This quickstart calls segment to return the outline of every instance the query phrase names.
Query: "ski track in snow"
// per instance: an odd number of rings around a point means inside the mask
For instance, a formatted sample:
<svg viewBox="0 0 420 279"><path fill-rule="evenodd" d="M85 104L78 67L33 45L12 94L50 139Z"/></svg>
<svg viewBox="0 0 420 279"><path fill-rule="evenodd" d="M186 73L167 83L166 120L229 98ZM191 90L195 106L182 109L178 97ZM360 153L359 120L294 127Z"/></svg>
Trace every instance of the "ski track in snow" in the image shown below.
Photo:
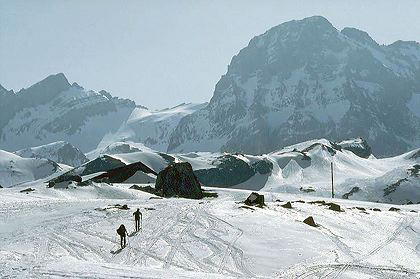
<svg viewBox="0 0 420 279"><path fill-rule="evenodd" d="M208 204L202 204L182 205L181 208L166 203L160 213L168 213L165 217L153 214L143 221L151 226L128 238L127 247L118 254L110 254L110 250L104 247L112 244L111 250L116 250L119 245L119 240L94 229L96 225L107 227L112 223L115 228L122 213L118 212L107 214L106 220L96 213L88 213L84 210L75 213L53 214L33 226L31 232L27 231L23 234L14 235L9 241L23 242L21 238L29 237L34 244L35 253L32 259L26 259L33 267L28 276L37 278L42 276L75 277L85 277L81 274L69 274L46 269L42 266L56 256L64 254L79 261L116 262L129 265L147 266L150 262L159 263L162 268L166 269L175 268L184 270L210 272L242 277L254 277L243 262L243 251L234 244L241 237L242 231L221 219L207 212ZM211 252L200 260L187 243L195 244L197 243ZM169 247L169 251L163 251L165 247ZM163 228L160 224L166 224ZM99 274L97 278L102 278Z"/></svg>
<svg viewBox="0 0 420 279"><path fill-rule="evenodd" d="M235 201L242 200L248 193L234 190L218 190L221 196L216 199L202 201L179 199L149 200L145 194L139 194L139 199L124 200L112 199L67 200L36 197L19 193L13 194L11 189L0 199L0 278L7 278L169 278L218 278L222 277L249 278L358 278L357 274L375 278L420 278L419 269L413 267L419 261L418 215L403 210L396 213L385 211L367 214L343 205L346 211L339 213L331 211L324 206L306 203L293 203L293 209L283 209L280 203L267 201L268 207L261 209L240 209ZM126 249L119 250L119 239L115 230L123 222L129 230ZM138 206L143 213L142 228L138 233L131 232L134 226L132 213ZM300 222L310 213L321 226L317 228L310 228ZM95 210L115 203L128 204L131 210ZM404 261L388 258L378 261L377 257L382 257L401 248ZM372 229L377 229L377 237L369 238ZM271 200L276 200L278 194L271 194ZM298 253L306 254L303 258L296 257ZM288 261L288 257L295 257L293 261ZM259 266L268 260L267 266ZM23 198L14 202L13 198ZM341 201L351 203L355 201ZM410 263L403 262L410 259Z"/></svg>
<svg viewBox="0 0 420 279"><path fill-rule="evenodd" d="M411 270L399 267L379 266L364 264L361 263L366 260L394 241L401 233L404 230L408 228L413 224L414 220L413 218L405 217L401 217L397 227L385 240L379 242L374 249L370 250L366 254L355 257L355 253L334 234L326 228L322 228L328 231L328 233L332 235L331 239L336 244L337 248L352 258L352 260L346 263L312 265L304 267L308 271L301 274L294 274L295 278L338 278L342 278L343 273L350 269L355 269L364 270L365 275L370 273L377 276L380 272L384 272L388 278L403 278L400 276L420 276L420 272L414 272Z"/></svg>

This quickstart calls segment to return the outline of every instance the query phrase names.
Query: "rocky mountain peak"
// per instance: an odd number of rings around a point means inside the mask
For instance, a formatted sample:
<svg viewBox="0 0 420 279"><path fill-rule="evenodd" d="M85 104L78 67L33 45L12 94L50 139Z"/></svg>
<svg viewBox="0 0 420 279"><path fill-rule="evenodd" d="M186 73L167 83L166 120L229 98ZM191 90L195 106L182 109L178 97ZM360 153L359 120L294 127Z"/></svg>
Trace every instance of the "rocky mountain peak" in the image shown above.
<svg viewBox="0 0 420 279"><path fill-rule="evenodd" d="M341 30L341 34L345 35L347 37L355 40L361 43L372 46L376 47L379 46L377 42L373 39L370 36L367 32L354 28L347 27Z"/></svg>
<svg viewBox="0 0 420 279"><path fill-rule="evenodd" d="M208 106L182 119L170 138L169 151L217 151L234 151L258 154L269 152L290 144L315 138L328 137L337 141L347 138L363 137L373 144L373 154L380 156L391 155L404 152L417 146L420 142L420 129L417 106L420 84L417 78L420 72L420 51L416 44L396 43L394 47L378 45L366 32L353 28L344 28L340 33L327 19L318 16L283 23L252 39L248 45L233 57L227 72L216 85L213 96Z"/></svg>

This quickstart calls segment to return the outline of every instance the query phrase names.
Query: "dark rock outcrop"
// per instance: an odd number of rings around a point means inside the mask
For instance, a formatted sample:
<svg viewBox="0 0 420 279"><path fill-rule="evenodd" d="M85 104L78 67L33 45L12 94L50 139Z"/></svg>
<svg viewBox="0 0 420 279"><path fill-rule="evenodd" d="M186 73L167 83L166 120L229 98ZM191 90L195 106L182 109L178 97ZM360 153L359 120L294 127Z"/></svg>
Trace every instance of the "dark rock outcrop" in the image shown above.
<svg viewBox="0 0 420 279"><path fill-rule="evenodd" d="M120 167L107 171L104 173L92 179L95 182L117 183L121 183L125 181L131 177L139 171L140 171L146 174L150 174L157 175L157 173L145 165L141 162L137 162L132 164L131 164Z"/></svg>
<svg viewBox="0 0 420 279"><path fill-rule="evenodd" d="M356 193L360 191L360 188L356 186L352 188L349 192L342 195L343 200L344 199L347 199L355 193Z"/></svg>
<svg viewBox="0 0 420 279"><path fill-rule="evenodd" d="M310 216L306 218L303 222L308 225L313 227L317 227L318 226L315 222L312 216Z"/></svg>
<svg viewBox="0 0 420 279"><path fill-rule="evenodd" d="M20 191L22 193L28 193L36 190L32 188L28 188Z"/></svg>
<svg viewBox="0 0 420 279"><path fill-rule="evenodd" d="M329 203L325 205L329 205L329 208L328 209L339 212L342 212L343 211L340 206L340 205L333 203Z"/></svg>
<svg viewBox="0 0 420 279"><path fill-rule="evenodd" d="M246 181L257 174L263 175L272 172L273 165L270 161L263 159L250 164L241 159L236 156L229 154L220 157L211 163L217 167L206 169L200 169L194 171L200 182L207 186L220 187L226 187L236 185Z"/></svg>
<svg viewBox="0 0 420 279"><path fill-rule="evenodd" d="M155 187L156 191L162 196L167 197L171 197L175 196L187 198L198 199L203 198L203 193L199 182L193 171L191 164L187 162L183 162L181 163L177 163L171 164L161 171L157 176Z"/></svg>
<svg viewBox="0 0 420 279"><path fill-rule="evenodd" d="M292 207L291 203L289 202L286 203L282 205L280 205L284 208L291 209Z"/></svg>
<svg viewBox="0 0 420 279"><path fill-rule="evenodd" d="M396 212L401 210L398 208L392 207L388 210L391 211L396 211Z"/></svg>
<svg viewBox="0 0 420 279"><path fill-rule="evenodd" d="M265 206L264 199L264 195L261 195L255 192L252 192L244 202L246 205L251 206L257 206L261 207Z"/></svg>

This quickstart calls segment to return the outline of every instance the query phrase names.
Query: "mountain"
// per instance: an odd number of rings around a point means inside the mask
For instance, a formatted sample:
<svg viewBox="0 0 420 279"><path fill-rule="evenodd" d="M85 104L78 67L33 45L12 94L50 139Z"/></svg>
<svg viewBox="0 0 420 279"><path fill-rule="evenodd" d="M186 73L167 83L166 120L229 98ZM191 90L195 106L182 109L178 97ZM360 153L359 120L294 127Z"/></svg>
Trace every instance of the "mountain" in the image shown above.
<svg viewBox="0 0 420 279"><path fill-rule="evenodd" d="M48 77L26 89L23 89L16 93L0 88L0 148L13 151L33 146L42 145L58 141L65 140L85 152L94 149L106 133L115 132L128 117L136 106L134 102L130 100L113 97L106 91L98 91L86 90L76 83L70 84L64 75L60 73Z"/></svg>
<svg viewBox="0 0 420 279"><path fill-rule="evenodd" d="M22 183L28 182L36 180L47 177L54 174L69 170L71 168L65 165L60 165L53 161L47 159L31 158L23 158L15 154L0 150L0 186L4 187L8 187Z"/></svg>
<svg viewBox="0 0 420 279"><path fill-rule="evenodd" d="M184 103L172 108L168 108L161 110L153 111L143 107L139 107L134 109L129 117L118 130L116 133L106 135L99 145L99 147L105 147L116 142L133 142L142 143L146 146L155 150L166 151L168 147L170 136L177 126L180 120L185 116L189 115L194 112L205 107L207 103L200 104L188 103Z"/></svg>
<svg viewBox="0 0 420 279"><path fill-rule="evenodd" d="M36 147L32 147L13 152L21 157L28 158L45 158L53 161L71 166L79 166L88 161L87 157L83 154L80 150L69 143L62 141L52 143Z"/></svg>
<svg viewBox="0 0 420 279"><path fill-rule="evenodd" d="M227 71L216 84L214 94L207 106L183 118L169 139L168 152L215 151L243 152L253 154L267 153L291 144L317 138L327 138L337 141L346 138L363 137L372 145L373 153L380 157L400 154L420 146L420 46L417 42L398 41L389 45L379 45L366 32L353 28L345 28L339 32L326 18L316 16L281 24L252 39L246 47L233 57Z"/></svg>

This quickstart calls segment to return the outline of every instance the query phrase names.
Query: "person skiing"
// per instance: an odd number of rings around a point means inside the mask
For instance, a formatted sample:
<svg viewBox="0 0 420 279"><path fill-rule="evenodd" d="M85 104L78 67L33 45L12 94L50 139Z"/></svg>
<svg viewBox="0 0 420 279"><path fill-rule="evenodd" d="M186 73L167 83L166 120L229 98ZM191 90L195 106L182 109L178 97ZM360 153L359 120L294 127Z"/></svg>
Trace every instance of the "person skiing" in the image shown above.
<svg viewBox="0 0 420 279"><path fill-rule="evenodd" d="M133 213L135 220L135 229L137 233L140 229L140 221L142 218L142 214L137 207L137 210Z"/></svg>
<svg viewBox="0 0 420 279"><path fill-rule="evenodd" d="M127 231L124 225L122 223L119 228L118 227L117 232L120 237L121 249L123 249L126 245L126 239Z"/></svg>

